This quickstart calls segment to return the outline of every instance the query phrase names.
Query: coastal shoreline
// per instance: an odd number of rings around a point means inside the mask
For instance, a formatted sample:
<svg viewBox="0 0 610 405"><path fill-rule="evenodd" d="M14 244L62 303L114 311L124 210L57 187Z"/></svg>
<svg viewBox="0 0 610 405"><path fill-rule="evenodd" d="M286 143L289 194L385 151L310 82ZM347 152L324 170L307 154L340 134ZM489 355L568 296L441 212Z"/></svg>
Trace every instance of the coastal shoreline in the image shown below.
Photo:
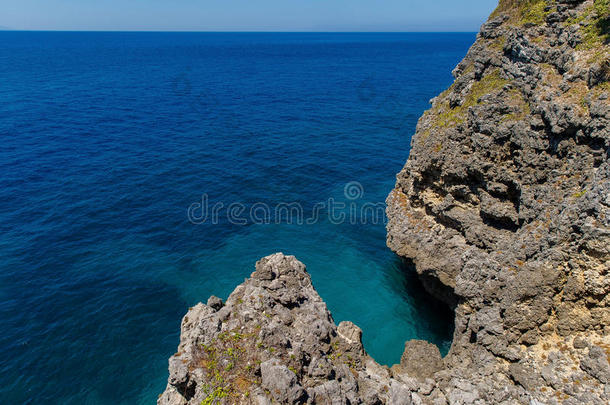
<svg viewBox="0 0 610 405"><path fill-rule="evenodd" d="M607 27L610 16L607 0L523 1L502 0L462 62L454 70L455 83L435 99L419 121L410 156L387 200L388 227L387 244L398 256L413 260L428 290L455 308L455 334L449 354L443 359L435 346L423 341L407 341L401 363L390 368L378 365L362 348L360 328L349 322L335 323L313 286L303 264L293 257L277 254L261 259L250 279L238 286L225 303L214 297L190 310L183 320L180 349L170 360L169 384L157 404L241 403L248 404L288 403L443 404L556 404L605 403L609 401L610 355L610 157L610 54Z"/></svg>

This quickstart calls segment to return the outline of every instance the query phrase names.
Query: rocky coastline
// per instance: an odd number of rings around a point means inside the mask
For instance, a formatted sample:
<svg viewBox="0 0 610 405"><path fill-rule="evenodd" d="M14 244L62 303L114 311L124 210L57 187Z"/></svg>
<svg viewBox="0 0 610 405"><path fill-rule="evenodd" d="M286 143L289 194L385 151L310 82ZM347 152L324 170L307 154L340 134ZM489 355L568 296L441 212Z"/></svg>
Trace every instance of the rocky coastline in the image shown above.
<svg viewBox="0 0 610 405"><path fill-rule="evenodd" d="M437 347L424 341L407 341L400 363L390 368L377 364L363 349L360 329L348 321L337 325L312 284L304 265L293 257L278 253L259 260L250 278L236 288L225 303L215 297L190 309L182 321L179 351L170 358L168 386L158 399L158 405L214 404L601 404L610 402L610 0L501 0L462 62L454 70L455 83L435 99L419 121L409 158L387 200L388 227L387 244L397 255L413 261L426 289L455 309L455 333L449 354L442 358Z"/></svg>

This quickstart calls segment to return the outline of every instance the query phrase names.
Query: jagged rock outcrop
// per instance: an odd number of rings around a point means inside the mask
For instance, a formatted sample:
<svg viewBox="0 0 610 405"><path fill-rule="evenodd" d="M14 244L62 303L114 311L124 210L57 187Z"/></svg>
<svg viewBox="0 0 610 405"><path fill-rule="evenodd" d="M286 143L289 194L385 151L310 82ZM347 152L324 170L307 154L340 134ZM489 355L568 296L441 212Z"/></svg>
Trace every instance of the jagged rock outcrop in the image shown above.
<svg viewBox="0 0 610 405"><path fill-rule="evenodd" d="M610 353L610 121L610 2L606 0L503 1L482 29L475 44L453 72L456 79L452 87L432 101L432 108L420 118L407 165L398 175L395 189L388 198L388 245L399 255L413 260L433 292L457 305L454 341L443 370L433 375L437 385L452 403L490 403L539 401L543 403L609 403L610 391L607 385ZM468 401L457 400L456 394L470 396Z"/></svg>
<svg viewBox="0 0 610 405"><path fill-rule="evenodd" d="M169 384L157 403L165 405L307 403L314 404L601 404L610 402L610 133L610 0L502 0L463 61L454 69L455 84L432 101L432 108L420 118L407 165L398 175L396 186L388 198L388 246L404 258L413 260L425 286L456 309L454 340L450 352L443 360L437 348L427 342L407 341L401 363L390 368L379 365L363 351L360 328L346 321L337 327L300 261L280 253L259 260L251 277L237 287L225 303L215 297L190 309L183 320L179 350L170 360Z"/></svg>
<svg viewBox="0 0 610 405"><path fill-rule="evenodd" d="M429 376L443 364L437 348L424 342L432 356L416 368L423 375L411 376L408 372L412 370L405 362L391 370L378 364L364 352L361 340L362 331L350 322L343 322L336 326L325 304L313 287L305 266L294 257L278 253L262 259L256 264L256 270L244 283L237 287L224 304L217 297L211 297L206 305L201 303L190 309L182 321L180 342L177 353L170 358L168 386L157 402L161 405L210 404L269 404L273 403L294 404L413 404L426 397L444 404L446 400ZM418 348L418 342L409 342L405 353Z"/></svg>

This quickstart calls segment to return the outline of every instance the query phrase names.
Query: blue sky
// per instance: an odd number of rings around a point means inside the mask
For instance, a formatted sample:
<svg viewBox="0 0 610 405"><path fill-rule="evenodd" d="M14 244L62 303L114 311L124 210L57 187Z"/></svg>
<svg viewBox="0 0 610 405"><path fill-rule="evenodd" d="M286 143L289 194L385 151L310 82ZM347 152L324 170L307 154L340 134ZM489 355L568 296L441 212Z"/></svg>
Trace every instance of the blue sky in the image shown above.
<svg viewBox="0 0 610 405"><path fill-rule="evenodd" d="M323 0L0 0L0 26L14 29L35 30L125 30L186 31L478 31L480 25L495 7L497 0Z"/></svg>

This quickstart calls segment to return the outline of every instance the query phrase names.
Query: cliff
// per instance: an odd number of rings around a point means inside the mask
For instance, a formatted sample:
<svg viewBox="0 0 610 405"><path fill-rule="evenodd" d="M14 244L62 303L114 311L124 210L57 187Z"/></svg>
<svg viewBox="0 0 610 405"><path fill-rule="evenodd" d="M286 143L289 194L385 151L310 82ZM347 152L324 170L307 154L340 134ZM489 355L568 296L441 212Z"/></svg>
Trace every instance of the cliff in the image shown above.
<svg viewBox="0 0 610 405"><path fill-rule="evenodd" d="M432 107L420 119L406 166L398 175L396 186L388 198L388 246L402 257L413 260L426 287L456 309L456 327L451 351L443 360L435 346L421 341L407 342L400 364L389 368L380 366L363 351L358 327L346 321L337 326L313 287L303 264L292 257L278 254L259 260L251 277L235 289L225 304L216 297L189 310L182 322L179 351L171 358L169 384L157 403L170 405L227 403L406 404L554 404L609 403L610 370L610 128L610 0L502 0L463 61L454 69L455 84L432 101Z"/></svg>
<svg viewBox="0 0 610 405"><path fill-rule="evenodd" d="M610 46L610 1L531 1L503 1L484 26L465 59L454 69L455 84L432 101L432 108L420 118L407 165L398 175L395 189L388 198L388 244L397 254L412 259L432 291L456 304L456 330L450 355L445 359L448 372L436 378L445 391L460 381L467 381L476 397L499 403L505 394L495 387L521 387L533 398L550 403L601 403L609 401L604 386L609 381L610 283L610 128Z"/></svg>

